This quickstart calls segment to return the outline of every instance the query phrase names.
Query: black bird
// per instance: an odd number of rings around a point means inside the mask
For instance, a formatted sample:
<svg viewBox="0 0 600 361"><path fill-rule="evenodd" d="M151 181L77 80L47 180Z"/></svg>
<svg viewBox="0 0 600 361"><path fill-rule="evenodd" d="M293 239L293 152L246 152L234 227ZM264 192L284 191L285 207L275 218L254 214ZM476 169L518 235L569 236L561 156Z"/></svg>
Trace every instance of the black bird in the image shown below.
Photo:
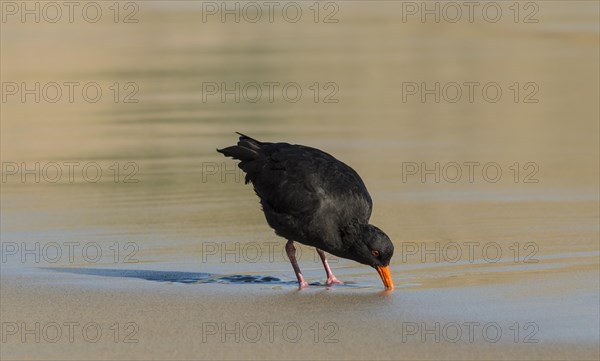
<svg viewBox="0 0 600 361"><path fill-rule="evenodd" d="M242 161L238 165L246 174L245 183L251 182L258 196L268 223L278 235L288 240L286 250L298 280L300 289L308 286L302 275L295 256L294 240L316 248L327 274L327 285L341 283L333 274L328 264L324 251L342 258L347 258L374 267L379 274L386 288L393 289L393 284L388 266L394 250L393 244L385 233L368 222L372 211L372 200L362 180L352 168L321 150L301 145L262 142L237 132L240 136L237 145L216 150L226 156Z"/></svg>

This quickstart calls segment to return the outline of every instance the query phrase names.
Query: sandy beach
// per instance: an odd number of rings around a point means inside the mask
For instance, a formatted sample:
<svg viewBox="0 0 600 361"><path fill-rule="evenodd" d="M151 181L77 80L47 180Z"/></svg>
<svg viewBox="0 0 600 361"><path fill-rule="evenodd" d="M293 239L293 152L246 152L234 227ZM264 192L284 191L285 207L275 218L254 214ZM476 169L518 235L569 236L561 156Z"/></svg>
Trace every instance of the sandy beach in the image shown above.
<svg viewBox="0 0 600 361"><path fill-rule="evenodd" d="M572 275L540 283L535 288L546 290L534 295L526 292L533 285L525 283L481 288L400 289L388 296L376 288L358 290L340 288L333 290L317 287L299 292L291 287L233 284L185 284L153 282L132 278L114 280L110 278L82 276L46 271L31 271L24 274L2 276L3 323L13 319L17 329L7 334L2 349L4 359L91 359L90 354L95 359L183 360L210 359L348 359L464 359L509 360L530 358L554 360L571 359L595 359L598 355L596 326L599 319L588 316L594 313L598 298L597 291L579 290L596 276L592 270L585 273L571 289L554 293L547 290L561 288ZM569 301L564 301L564 293L570 294Z"/></svg>

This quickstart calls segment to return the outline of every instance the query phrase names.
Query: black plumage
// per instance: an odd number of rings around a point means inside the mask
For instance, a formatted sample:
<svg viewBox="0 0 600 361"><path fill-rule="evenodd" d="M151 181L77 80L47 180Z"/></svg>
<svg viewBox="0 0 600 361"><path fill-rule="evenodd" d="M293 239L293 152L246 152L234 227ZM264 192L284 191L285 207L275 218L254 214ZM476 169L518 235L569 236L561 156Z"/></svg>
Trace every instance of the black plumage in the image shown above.
<svg viewBox="0 0 600 361"><path fill-rule="evenodd" d="M246 183L252 183L261 203L268 223L278 235L288 240L287 250L301 287L307 286L295 261L293 241L315 247L321 256L328 275L328 283L340 283L330 271L323 251L368 265L377 269L386 287L393 288L388 266L393 253L393 245L385 233L368 222L372 211L372 200L362 179L352 168L323 151L310 147L285 143L262 142L239 133L240 135L238 144L216 151L240 161L239 166L246 174Z"/></svg>

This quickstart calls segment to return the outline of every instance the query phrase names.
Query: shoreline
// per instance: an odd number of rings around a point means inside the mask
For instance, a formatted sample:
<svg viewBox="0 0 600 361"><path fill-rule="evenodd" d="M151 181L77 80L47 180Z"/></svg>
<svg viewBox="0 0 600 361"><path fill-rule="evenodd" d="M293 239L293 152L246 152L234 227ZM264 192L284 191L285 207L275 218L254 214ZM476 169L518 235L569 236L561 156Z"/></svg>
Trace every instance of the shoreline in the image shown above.
<svg viewBox="0 0 600 361"><path fill-rule="evenodd" d="M597 342L597 314L592 314L597 295L594 290L580 291L564 300L553 295L528 295L522 292L532 285L527 283L488 287L401 289L388 295L375 288L358 289L313 287L298 292L292 285L189 284L77 274L37 269L13 269L2 269L0 295L2 300L0 310L3 326L2 358L20 360L57 359L225 359L281 359L449 359L501 359L597 359L600 354ZM559 276L545 286L553 287L567 279ZM69 325L73 325L73 343L68 338ZM498 330L503 334L497 341L494 332ZM62 336L52 343L56 336L59 329ZM590 273L581 283L589 282ZM98 329L102 334L95 342ZM368 318L358 316L366 311ZM487 334L482 331L487 324ZM36 332L40 342L35 342Z"/></svg>

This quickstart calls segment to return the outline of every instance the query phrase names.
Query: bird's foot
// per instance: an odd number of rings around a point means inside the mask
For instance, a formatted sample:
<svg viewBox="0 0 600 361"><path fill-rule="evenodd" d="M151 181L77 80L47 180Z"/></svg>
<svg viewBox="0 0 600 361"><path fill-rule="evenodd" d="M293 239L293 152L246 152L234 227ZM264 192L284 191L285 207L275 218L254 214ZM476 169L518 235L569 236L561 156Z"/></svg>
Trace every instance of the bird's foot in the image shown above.
<svg viewBox="0 0 600 361"><path fill-rule="evenodd" d="M302 280L304 281L299 282L299 287L298 285L299 289L301 289L308 288L309 286L309 285L306 281Z"/></svg>
<svg viewBox="0 0 600 361"><path fill-rule="evenodd" d="M333 275L327 279L326 284L327 286L331 286L335 284L344 284L343 282L339 280L334 276Z"/></svg>

